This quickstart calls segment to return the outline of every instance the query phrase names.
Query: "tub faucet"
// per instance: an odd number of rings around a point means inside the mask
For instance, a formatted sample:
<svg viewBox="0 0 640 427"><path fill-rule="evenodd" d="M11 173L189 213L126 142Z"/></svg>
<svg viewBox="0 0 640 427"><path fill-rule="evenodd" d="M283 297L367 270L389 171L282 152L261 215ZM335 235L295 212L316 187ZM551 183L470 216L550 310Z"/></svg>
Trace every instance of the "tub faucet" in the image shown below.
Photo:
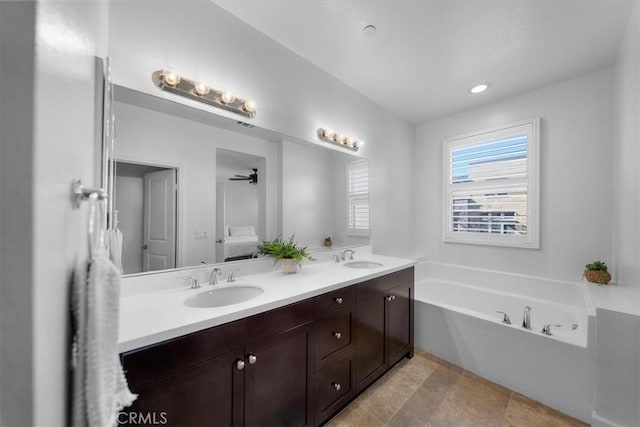
<svg viewBox="0 0 640 427"><path fill-rule="evenodd" d="M555 324L546 324L542 329L541 333L550 336L552 336L551 329L551 327L560 327L563 325Z"/></svg>
<svg viewBox="0 0 640 427"><path fill-rule="evenodd" d="M354 259L353 255L355 254L355 251L351 249L347 249L342 252L341 257L342 261L345 261L347 252L351 253L350 254L349 259L352 260Z"/></svg>
<svg viewBox="0 0 640 427"><path fill-rule="evenodd" d="M504 312L500 311L495 311L498 313L502 314L503 316L502 324L503 323L508 325L512 324L512 323L508 315Z"/></svg>
<svg viewBox="0 0 640 427"><path fill-rule="evenodd" d="M524 313L523 317L522 328L529 330L532 330L530 316L530 312L532 309L532 307L528 306L527 305L524 309Z"/></svg>
<svg viewBox="0 0 640 427"><path fill-rule="evenodd" d="M218 282L218 276L222 276L222 269L216 267L211 271L209 281L209 285L216 285Z"/></svg>

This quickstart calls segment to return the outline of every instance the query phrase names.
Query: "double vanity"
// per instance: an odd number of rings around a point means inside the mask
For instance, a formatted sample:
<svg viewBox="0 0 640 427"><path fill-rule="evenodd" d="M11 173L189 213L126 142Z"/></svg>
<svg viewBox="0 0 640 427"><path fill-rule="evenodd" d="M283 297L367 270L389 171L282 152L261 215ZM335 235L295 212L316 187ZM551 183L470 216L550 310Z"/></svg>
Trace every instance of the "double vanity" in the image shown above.
<svg viewBox="0 0 640 427"><path fill-rule="evenodd" d="M122 297L120 343L121 358L131 390L140 396L128 411L160 417L169 425L207 425L296 426L319 425L325 422L401 359L413 356L414 261L368 254L354 261L308 263L296 274L286 275L278 270L237 276L235 282L210 285L204 281L198 289L185 286L147 292L132 293Z"/></svg>

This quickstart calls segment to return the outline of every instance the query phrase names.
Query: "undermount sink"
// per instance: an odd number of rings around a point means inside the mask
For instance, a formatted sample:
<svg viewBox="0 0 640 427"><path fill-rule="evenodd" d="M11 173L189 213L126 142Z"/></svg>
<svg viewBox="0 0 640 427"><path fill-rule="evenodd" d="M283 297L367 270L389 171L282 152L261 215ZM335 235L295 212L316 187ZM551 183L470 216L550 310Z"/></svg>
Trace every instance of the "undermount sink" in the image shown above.
<svg viewBox="0 0 640 427"><path fill-rule="evenodd" d="M384 265L382 264L377 262L365 261L352 261L354 262L350 262L343 264L346 267L357 269L365 269L372 268L381 267Z"/></svg>
<svg viewBox="0 0 640 427"><path fill-rule="evenodd" d="M192 307L221 307L236 304L250 300L259 296L265 291L261 288L256 286L246 285L232 286L217 288L191 296L185 300L184 305Z"/></svg>

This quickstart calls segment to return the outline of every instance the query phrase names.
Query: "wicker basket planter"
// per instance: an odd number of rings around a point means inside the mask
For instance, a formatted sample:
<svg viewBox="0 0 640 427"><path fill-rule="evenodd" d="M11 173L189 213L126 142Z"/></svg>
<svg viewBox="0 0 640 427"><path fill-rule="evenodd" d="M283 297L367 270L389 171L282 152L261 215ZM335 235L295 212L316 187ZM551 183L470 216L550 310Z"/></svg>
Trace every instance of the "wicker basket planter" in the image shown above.
<svg viewBox="0 0 640 427"><path fill-rule="evenodd" d="M585 269L583 274L587 281L600 285L604 285L608 284L611 280L611 276L609 272L604 270L593 270Z"/></svg>

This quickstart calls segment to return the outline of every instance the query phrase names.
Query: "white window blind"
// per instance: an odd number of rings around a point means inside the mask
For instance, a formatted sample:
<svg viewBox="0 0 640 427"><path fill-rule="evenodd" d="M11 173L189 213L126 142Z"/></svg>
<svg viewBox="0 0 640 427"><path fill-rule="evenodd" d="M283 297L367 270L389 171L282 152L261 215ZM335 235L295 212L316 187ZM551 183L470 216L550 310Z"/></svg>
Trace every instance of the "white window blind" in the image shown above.
<svg viewBox="0 0 640 427"><path fill-rule="evenodd" d="M370 184L369 165L368 160L358 160L347 165L347 194L348 198L347 202L348 214L348 235L357 236L368 236L370 224L369 188Z"/></svg>
<svg viewBox="0 0 640 427"><path fill-rule="evenodd" d="M445 141L444 160L445 179L444 222L444 241L455 242L538 248L537 224L538 202L538 163L537 159L539 118L534 119L455 138Z"/></svg>

